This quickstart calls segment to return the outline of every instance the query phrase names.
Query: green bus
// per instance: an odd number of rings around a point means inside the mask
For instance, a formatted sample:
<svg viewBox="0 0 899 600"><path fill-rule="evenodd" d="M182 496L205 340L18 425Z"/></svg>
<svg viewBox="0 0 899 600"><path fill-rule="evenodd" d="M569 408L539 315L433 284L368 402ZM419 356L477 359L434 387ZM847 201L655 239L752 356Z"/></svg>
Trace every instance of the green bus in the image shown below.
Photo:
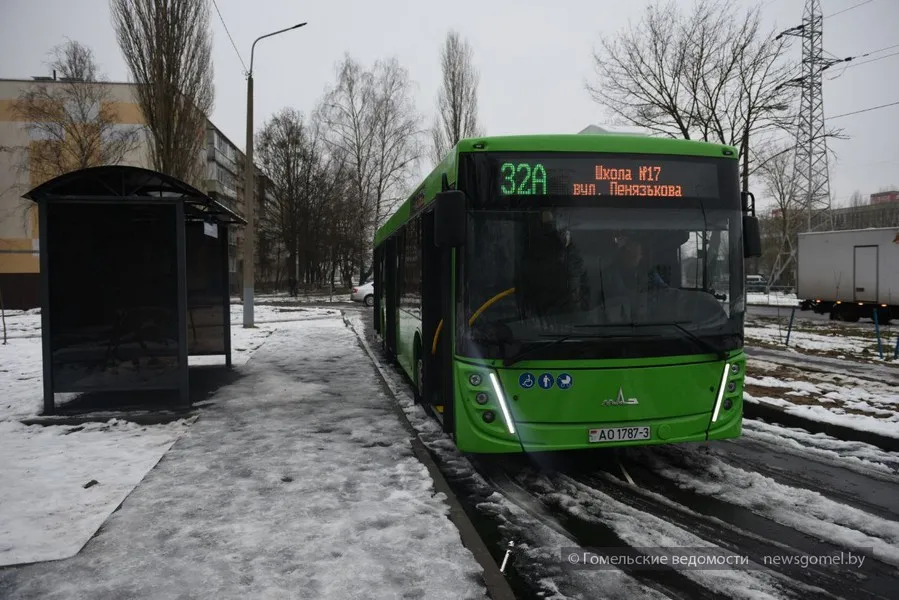
<svg viewBox="0 0 899 600"><path fill-rule="evenodd" d="M745 302L743 258L761 255L753 194L740 191L738 153L733 146L631 135L579 134L490 137L461 140L374 236L375 327L385 353L410 378L416 399L439 421L461 451L473 453L535 452L734 438L741 434L744 367L743 338Z"/></svg>

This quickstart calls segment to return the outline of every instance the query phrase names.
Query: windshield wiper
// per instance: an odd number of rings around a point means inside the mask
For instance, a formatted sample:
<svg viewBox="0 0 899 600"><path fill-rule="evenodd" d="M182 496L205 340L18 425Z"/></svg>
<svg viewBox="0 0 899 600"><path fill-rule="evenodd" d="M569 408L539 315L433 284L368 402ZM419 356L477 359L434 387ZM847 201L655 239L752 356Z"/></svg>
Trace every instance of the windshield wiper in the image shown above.
<svg viewBox="0 0 899 600"><path fill-rule="evenodd" d="M503 367L509 367L520 361L525 356L539 349L544 349L565 341L575 337L575 334L568 334L566 335L562 335L554 339L538 344L520 352L513 356L509 357L503 359Z"/></svg>
<svg viewBox="0 0 899 600"><path fill-rule="evenodd" d="M711 353L716 354L719 360L723 360L726 356L726 352L718 348L708 341L701 338L682 326L691 322L689 321L664 321L662 322L640 322L593 324L584 324L576 325L573 327L586 328L625 327L639 328L643 327L664 326L672 326L676 328L687 336L702 348Z"/></svg>
<svg viewBox="0 0 899 600"><path fill-rule="evenodd" d="M717 360L723 360L726 356L726 352L723 350L715 346L707 340L701 338L678 323L674 322L670 323L670 324L678 329L697 343L701 347L707 350L708 352L716 354Z"/></svg>

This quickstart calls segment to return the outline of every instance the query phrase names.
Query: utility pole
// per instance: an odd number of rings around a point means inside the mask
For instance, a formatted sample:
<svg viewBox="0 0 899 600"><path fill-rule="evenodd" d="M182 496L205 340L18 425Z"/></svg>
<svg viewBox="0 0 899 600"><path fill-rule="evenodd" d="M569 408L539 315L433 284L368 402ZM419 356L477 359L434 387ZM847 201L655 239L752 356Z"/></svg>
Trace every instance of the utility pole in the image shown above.
<svg viewBox="0 0 899 600"><path fill-rule="evenodd" d="M244 260L243 271L243 327L248 328L254 326L254 295L255 273L255 221L254 217L255 207L254 171L255 167L253 160L253 66L255 46L260 40L304 26L308 23L304 22L290 27L269 33L259 37L252 43L250 65L247 74L247 118L246 141L246 158L244 168L244 203L247 223L243 247Z"/></svg>

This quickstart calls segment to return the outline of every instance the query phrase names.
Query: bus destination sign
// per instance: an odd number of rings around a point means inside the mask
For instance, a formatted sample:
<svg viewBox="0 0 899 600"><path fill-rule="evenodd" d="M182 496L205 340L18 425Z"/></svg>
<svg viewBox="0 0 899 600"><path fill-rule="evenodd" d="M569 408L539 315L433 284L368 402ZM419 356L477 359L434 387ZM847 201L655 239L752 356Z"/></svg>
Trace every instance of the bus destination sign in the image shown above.
<svg viewBox="0 0 899 600"><path fill-rule="evenodd" d="M541 159L523 160L515 159L507 160L500 158L497 162L500 192L503 196L516 195L625 196L674 198L687 197L704 197L709 198L718 196L718 168L716 163L694 161L633 159L629 158L570 158L546 157Z"/></svg>

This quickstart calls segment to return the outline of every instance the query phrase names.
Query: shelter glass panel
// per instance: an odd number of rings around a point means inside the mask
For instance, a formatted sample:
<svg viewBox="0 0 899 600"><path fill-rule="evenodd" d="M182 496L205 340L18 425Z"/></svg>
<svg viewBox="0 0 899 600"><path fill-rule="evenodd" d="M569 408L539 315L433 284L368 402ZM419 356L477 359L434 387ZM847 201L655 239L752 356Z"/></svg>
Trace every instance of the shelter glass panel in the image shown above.
<svg viewBox="0 0 899 600"><path fill-rule="evenodd" d="M47 209L48 229L49 291L52 370L55 392L94 390L176 388L178 384L178 324L176 210L174 205L113 205L97 203L50 202Z"/></svg>

